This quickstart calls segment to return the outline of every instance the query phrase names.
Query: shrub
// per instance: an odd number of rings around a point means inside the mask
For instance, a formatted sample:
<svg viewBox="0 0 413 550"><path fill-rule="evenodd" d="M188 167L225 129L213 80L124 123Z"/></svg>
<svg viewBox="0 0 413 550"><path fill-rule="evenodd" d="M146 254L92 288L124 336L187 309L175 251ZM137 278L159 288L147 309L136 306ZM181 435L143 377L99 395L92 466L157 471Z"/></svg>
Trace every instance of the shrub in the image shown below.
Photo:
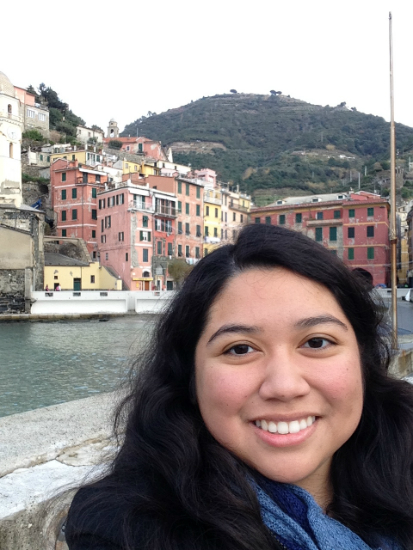
<svg viewBox="0 0 413 550"><path fill-rule="evenodd" d="M23 133L22 136L24 139L28 139L34 141L44 142L45 140L44 136L38 130L34 129L30 130L28 130Z"/></svg>

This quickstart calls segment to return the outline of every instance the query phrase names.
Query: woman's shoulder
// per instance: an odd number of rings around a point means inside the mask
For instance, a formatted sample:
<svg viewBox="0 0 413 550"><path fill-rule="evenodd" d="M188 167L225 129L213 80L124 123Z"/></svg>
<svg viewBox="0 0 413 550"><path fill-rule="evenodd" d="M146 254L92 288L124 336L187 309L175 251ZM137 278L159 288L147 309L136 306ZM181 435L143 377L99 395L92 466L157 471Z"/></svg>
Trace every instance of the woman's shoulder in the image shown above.
<svg viewBox="0 0 413 550"><path fill-rule="evenodd" d="M69 509L65 530L67 542L70 550L119 550L123 549L124 532L128 524L127 519L130 513L130 506L125 493L115 486L97 484L81 488L76 494ZM139 541L145 539L144 535L148 528L148 518L138 514L134 518L133 538L136 542L136 548L139 548ZM129 530L128 536L132 535Z"/></svg>

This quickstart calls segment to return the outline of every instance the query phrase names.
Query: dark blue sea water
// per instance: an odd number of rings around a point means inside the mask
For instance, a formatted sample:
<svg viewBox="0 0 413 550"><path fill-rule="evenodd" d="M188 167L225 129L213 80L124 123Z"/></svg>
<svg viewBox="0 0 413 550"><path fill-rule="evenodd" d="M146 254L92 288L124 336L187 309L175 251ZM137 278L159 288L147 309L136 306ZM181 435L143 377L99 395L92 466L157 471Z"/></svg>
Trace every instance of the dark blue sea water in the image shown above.
<svg viewBox="0 0 413 550"><path fill-rule="evenodd" d="M153 320L136 316L130 316L119 318L111 318L106 322L96 320L57 322L24 322L0 323L0 417L85 397L96 393L112 391L121 385L127 374L132 360L149 336L153 326Z"/></svg>

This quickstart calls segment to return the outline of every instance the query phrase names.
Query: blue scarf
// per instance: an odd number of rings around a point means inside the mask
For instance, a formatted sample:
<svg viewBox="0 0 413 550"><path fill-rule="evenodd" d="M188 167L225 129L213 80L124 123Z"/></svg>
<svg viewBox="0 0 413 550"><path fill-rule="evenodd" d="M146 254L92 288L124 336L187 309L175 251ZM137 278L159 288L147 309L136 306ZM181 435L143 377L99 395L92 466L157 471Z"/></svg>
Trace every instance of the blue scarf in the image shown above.
<svg viewBox="0 0 413 550"><path fill-rule="evenodd" d="M264 523L273 534L276 539L289 550L402 550L399 546L387 539L377 538L375 546L369 546L352 531L336 520L326 515L310 494L304 490L296 486L278 483L268 480L264 480L260 487L254 483L261 509L261 515Z"/></svg>

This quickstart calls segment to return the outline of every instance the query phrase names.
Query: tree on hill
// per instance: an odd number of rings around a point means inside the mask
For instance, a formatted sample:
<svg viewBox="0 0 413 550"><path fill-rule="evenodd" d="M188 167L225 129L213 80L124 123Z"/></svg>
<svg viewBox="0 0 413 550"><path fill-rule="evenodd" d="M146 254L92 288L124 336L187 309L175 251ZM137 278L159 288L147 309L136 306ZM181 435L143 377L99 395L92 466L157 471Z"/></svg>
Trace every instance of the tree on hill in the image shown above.
<svg viewBox="0 0 413 550"><path fill-rule="evenodd" d="M233 89L232 90L231 88L230 93L237 94L238 93L237 90Z"/></svg>
<svg viewBox="0 0 413 550"><path fill-rule="evenodd" d="M121 141L117 140L110 140L108 146L113 149L121 149L123 144L122 143Z"/></svg>

